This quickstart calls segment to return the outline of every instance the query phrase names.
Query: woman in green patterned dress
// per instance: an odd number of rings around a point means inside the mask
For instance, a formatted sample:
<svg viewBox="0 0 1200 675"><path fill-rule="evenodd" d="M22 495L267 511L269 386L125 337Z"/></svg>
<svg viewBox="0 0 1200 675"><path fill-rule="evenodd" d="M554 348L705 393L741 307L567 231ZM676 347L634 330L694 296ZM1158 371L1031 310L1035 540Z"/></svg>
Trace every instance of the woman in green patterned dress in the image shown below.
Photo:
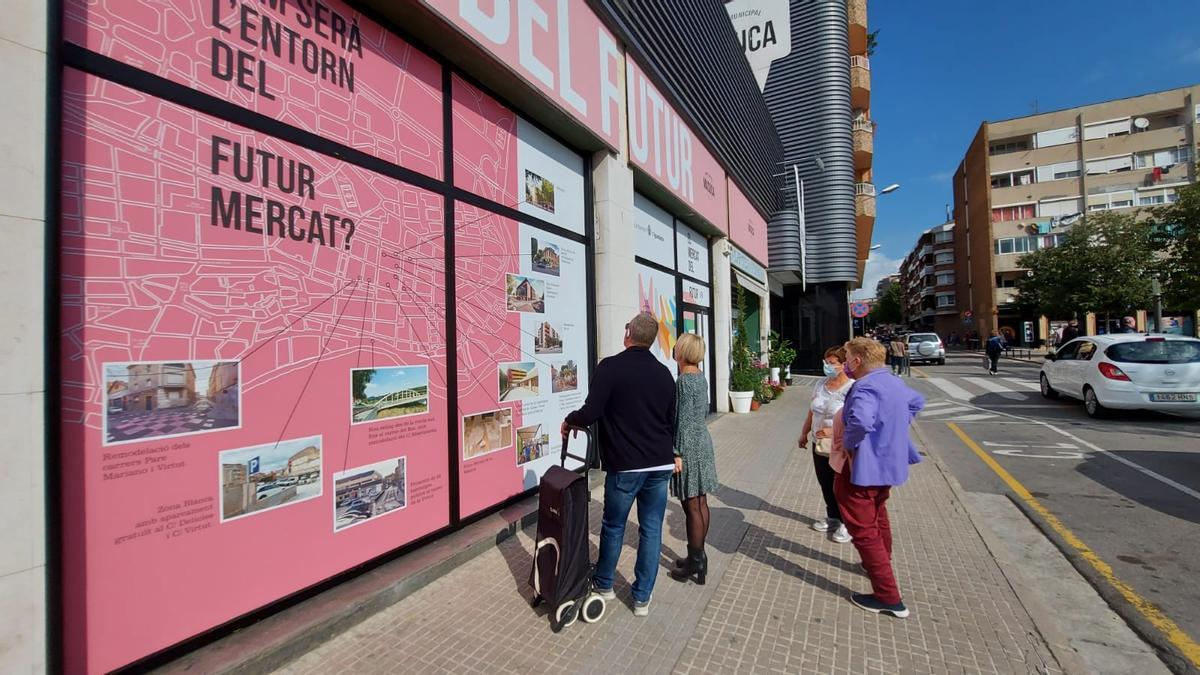
<svg viewBox="0 0 1200 675"><path fill-rule="evenodd" d="M706 496L718 485L712 440L705 423L709 409L707 380L698 365L704 360L705 344L699 336L685 332L674 347L674 357L679 367L679 374L676 384L676 408L675 475L672 482L672 493L681 500L685 514L688 554L687 558L676 561L676 568L670 573L675 579L683 581L690 579L701 586L706 582L707 562L704 545L709 526L709 510Z"/></svg>

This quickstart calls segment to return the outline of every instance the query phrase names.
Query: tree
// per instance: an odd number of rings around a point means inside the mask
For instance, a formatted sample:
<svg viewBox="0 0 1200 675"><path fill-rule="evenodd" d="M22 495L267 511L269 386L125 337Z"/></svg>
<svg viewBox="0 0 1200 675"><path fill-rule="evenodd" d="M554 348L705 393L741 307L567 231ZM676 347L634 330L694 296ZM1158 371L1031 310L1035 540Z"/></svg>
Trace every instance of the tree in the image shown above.
<svg viewBox="0 0 1200 675"><path fill-rule="evenodd" d="M903 322L901 287L900 283L893 283L887 286L883 296L877 300L869 315L870 321L876 326L884 324L897 324Z"/></svg>
<svg viewBox="0 0 1200 675"><path fill-rule="evenodd" d="M1101 213L1087 216L1067 233L1056 247L1042 249L1022 256L1017 264L1028 269L1027 276L1017 281L1018 305L1033 312L1058 317L1076 317L1089 312L1120 315L1149 306L1152 301L1152 280L1161 263L1156 254L1155 228L1148 221L1138 222L1132 214Z"/></svg>
<svg viewBox="0 0 1200 675"><path fill-rule="evenodd" d="M361 369L352 371L352 396L354 400L361 401L366 399L366 395L365 391L367 384L371 382L375 373L374 369Z"/></svg>
<svg viewBox="0 0 1200 675"><path fill-rule="evenodd" d="M1161 265L1164 307L1181 310L1200 310L1200 184L1193 184L1177 190L1178 200L1173 204L1152 209L1150 222L1160 250L1166 254Z"/></svg>
<svg viewBox="0 0 1200 675"><path fill-rule="evenodd" d="M878 30L868 33L867 38L867 56L869 57L873 56L878 45L878 37L880 30Z"/></svg>

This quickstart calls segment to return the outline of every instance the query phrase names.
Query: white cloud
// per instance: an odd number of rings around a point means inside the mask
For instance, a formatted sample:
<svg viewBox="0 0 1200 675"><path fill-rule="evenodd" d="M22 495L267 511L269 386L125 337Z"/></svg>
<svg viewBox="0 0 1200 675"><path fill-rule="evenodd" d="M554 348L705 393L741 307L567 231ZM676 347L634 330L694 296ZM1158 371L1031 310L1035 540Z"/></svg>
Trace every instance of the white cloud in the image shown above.
<svg viewBox="0 0 1200 675"><path fill-rule="evenodd" d="M851 293L851 300L874 299L876 286L881 279L897 272L902 261L889 258L879 250L870 252L865 268L862 288Z"/></svg>
<svg viewBox="0 0 1200 675"><path fill-rule="evenodd" d="M936 172L927 176L928 181L936 183L943 183L952 179L956 171L952 169L947 171Z"/></svg>

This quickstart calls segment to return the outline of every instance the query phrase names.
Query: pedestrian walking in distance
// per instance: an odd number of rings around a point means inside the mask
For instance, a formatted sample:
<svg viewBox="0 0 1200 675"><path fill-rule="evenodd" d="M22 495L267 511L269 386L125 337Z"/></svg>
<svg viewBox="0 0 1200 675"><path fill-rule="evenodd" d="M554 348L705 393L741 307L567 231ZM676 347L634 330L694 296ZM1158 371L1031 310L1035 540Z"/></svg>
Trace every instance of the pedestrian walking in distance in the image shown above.
<svg viewBox="0 0 1200 675"><path fill-rule="evenodd" d="M679 376L676 382L675 473L671 491L681 500L684 512L687 541L687 557L677 561L670 575L679 580L691 580L700 585L706 584L707 560L704 545L709 526L710 514L706 496L718 486L713 444L705 422L709 408L707 380L698 365L703 362L706 348L704 341L696 334L684 333L674 347L674 357L679 367Z"/></svg>
<svg viewBox="0 0 1200 675"><path fill-rule="evenodd" d="M658 335L659 324L652 314L640 313L625 326L624 351L601 361L597 366L583 407L566 415L561 431L565 438L570 426L587 427L598 421L603 467L607 473L598 560L593 577L594 590L608 601L614 599L613 583L629 513L636 501L639 525L639 539L632 592L635 616L647 617L657 573L663 522L668 495L668 483L675 469L674 434L676 415L676 390L670 371L651 354L649 349Z"/></svg>
<svg viewBox="0 0 1200 675"><path fill-rule="evenodd" d="M1067 326L1062 329L1062 334L1058 344L1062 345L1065 344L1079 336L1078 321L1077 319L1070 319Z"/></svg>
<svg viewBox="0 0 1200 675"><path fill-rule="evenodd" d="M892 360L894 374L901 376L906 374L908 367L908 350L907 345L902 335L896 335L889 344Z"/></svg>
<svg viewBox="0 0 1200 675"><path fill-rule="evenodd" d="M985 346L985 351L988 363L988 368L991 375L996 375L998 371L998 361L1006 345L1005 341L998 330L992 330L989 338Z"/></svg>
<svg viewBox="0 0 1200 675"><path fill-rule="evenodd" d="M835 418L840 414L847 394L854 381L844 371L846 355L844 347L830 347L825 351L823 367L825 377L815 385L809 409L798 445L811 450L815 474L826 506L826 518L815 520L811 527L818 532L828 532L831 540L842 544L852 540L843 523L833 488L835 473L830 464Z"/></svg>
<svg viewBox="0 0 1200 675"><path fill-rule="evenodd" d="M902 485L908 479L909 465L920 462L920 456L909 436L911 422L924 406L924 399L886 369L884 349L873 341L856 338L846 344L846 373L855 379L842 410L844 432L840 441L849 460L835 478L835 495L845 524L871 581L872 594L851 594L850 600L859 608L900 618L908 616L892 567L893 539L891 525L886 506L892 487Z"/></svg>
<svg viewBox="0 0 1200 675"><path fill-rule="evenodd" d="M1122 326L1119 332L1126 334L1137 333L1136 317L1127 316L1122 318Z"/></svg>

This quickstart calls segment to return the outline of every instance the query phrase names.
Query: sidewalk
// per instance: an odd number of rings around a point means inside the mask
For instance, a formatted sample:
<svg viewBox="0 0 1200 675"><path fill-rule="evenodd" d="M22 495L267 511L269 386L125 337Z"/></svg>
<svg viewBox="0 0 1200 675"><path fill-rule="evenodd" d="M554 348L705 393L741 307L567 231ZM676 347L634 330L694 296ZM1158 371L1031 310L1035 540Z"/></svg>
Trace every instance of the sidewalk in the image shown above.
<svg viewBox="0 0 1200 675"><path fill-rule="evenodd" d="M838 545L807 527L823 509L808 453L794 450L810 387L802 381L779 400L750 415L724 415L709 425L717 447L722 490L710 497L709 577L706 587L678 583L665 574L674 557L685 551L682 512L675 501L667 512L662 563L648 619L632 617L629 595L637 527L628 527L616 585L618 599L600 624L577 623L557 635L551 632L544 608L529 609L532 530L526 530L299 658L280 673L478 672L483 673L597 672L692 673L731 672L827 673L834 672L1033 673L1062 671L939 468L930 460L915 467L910 482L895 492L891 503L896 539L896 572L912 616L903 620L869 614L849 604L848 594L870 590L851 544ZM599 524L599 501L592 502L593 559Z"/></svg>

